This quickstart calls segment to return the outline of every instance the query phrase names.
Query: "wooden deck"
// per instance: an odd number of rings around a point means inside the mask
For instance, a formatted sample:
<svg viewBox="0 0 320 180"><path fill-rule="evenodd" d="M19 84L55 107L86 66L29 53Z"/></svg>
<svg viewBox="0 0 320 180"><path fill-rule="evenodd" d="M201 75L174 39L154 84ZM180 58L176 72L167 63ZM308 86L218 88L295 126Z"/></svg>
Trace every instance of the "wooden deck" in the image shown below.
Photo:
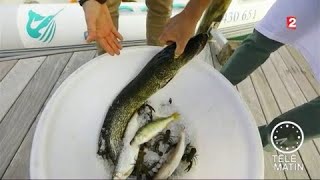
<svg viewBox="0 0 320 180"><path fill-rule="evenodd" d="M43 108L50 97L64 80L76 69L96 56L96 50L89 50L87 51L72 52L45 56L0 62L0 178L8 179L7 178L21 179L29 178L29 158L33 136L40 115ZM293 108L311 100L320 95L320 85L314 78L310 70L303 57L291 47L286 46L271 55L270 59L236 87L244 101L246 102L256 120L257 125L262 125L268 123L277 116ZM303 171L278 171L274 169L273 154L277 154L277 152L265 153L265 179L320 179L320 138L311 142L304 144L300 150L296 153L297 159L304 167ZM219 69L219 66L216 61L212 47L208 45L203 54L205 61Z"/></svg>

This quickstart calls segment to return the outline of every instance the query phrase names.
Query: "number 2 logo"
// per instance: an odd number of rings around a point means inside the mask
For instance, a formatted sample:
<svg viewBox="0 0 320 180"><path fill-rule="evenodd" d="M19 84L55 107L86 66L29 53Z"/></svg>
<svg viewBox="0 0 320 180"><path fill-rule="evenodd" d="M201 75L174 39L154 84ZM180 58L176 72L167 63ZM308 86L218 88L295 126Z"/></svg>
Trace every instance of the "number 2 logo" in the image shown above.
<svg viewBox="0 0 320 180"><path fill-rule="evenodd" d="M296 27L296 17L294 16L288 16L286 19L286 25L288 29L294 29L295 31Z"/></svg>

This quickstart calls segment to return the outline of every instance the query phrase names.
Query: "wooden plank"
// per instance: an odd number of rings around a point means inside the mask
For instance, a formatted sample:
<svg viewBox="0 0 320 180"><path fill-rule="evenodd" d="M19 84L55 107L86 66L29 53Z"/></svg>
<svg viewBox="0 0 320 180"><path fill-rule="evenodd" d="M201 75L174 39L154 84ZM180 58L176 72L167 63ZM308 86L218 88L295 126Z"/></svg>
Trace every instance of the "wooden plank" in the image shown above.
<svg viewBox="0 0 320 180"><path fill-rule="evenodd" d="M255 123L259 126L267 124L266 123L266 119L265 121L264 115L261 109L260 103L258 99L254 88L250 77L247 77L247 78L237 85L239 91L241 96L249 107L256 121Z"/></svg>
<svg viewBox="0 0 320 180"><path fill-rule="evenodd" d="M72 53L75 52L92 50L96 50L96 47L91 45L89 46L84 45L82 46L73 48L71 47L65 49L61 49L57 48L54 50L42 50L35 52L30 51L25 53L14 55L16 54L10 55L12 56L0 58L0 62L9 61L13 60L29 58L36 57L53 55L58 54ZM143 41L128 41L127 43L123 43L122 45L123 47L140 46L144 46L147 44Z"/></svg>
<svg viewBox="0 0 320 180"><path fill-rule="evenodd" d="M29 173L29 167L31 148L34 133L40 116L43 109L44 108L42 108L36 119L22 143L18 151L15 155L6 172L3 177L5 179L28 179L30 178ZM45 103L46 104L55 91L68 76L81 66L92 59L96 55L96 51L84 51L82 52L78 52L74 53L62 73L51 92Z"/></svg>
<svg viewBox="0 0 320 180"><path fill-rule="evenodd" d="M32 123L36 117L57 80L65 66L70 58L71 54L62 54L58 55L55 55L48 57L31 80L25 89L18 98L4 118L0 126L0 179L4 174L4 173L22 142L23 139L26 135Z"/></svg>
<svg viewBox="0 0 320 180"><path fill-rule="evenodd" d="M3 62L0 62L0 82L1 84L2 80L6 75L13 67L17 62L17 60L13 61Z"/></svg>
<svg viewBox="0 0 320 180"><path fill-rule="evenodd" d="M33 124L29 131L27 135L13 159L10 165L7 169L3 177L3 179L30 179L29 174L30 155L32 144L33 137L36 126ZM13 163L14 160L14 165Z"/></svg>
<svg viewBox="0 0 320 180"><path fill-rule="evenodd" d="M262 109L265 119L268 125L271 122L275 116L280 114L280 111L277 105L276 101L274 97L267 81L260 67L259 67L250 75L252 82ZM265 179L286 179L286 176L284 171L279 171L274 168L274 163L273 155L279 155L279 153L275 151L273 152L265 152L265 171L266 169L265 175Z"/></svg>
<svg viewBox="0 0 320 180"><path fill-rule="evenodd" d="M21 55L13 56L8 57L0 58L0 62L10 61L12 60L23 59L36 57L47 56L55 55L59 54L74 53L72 52L82 51L93 50L97 48L95 47L80 47L78 48L73 48L57 50L42 51L38 52L31 52L25 53Z"/></svg>
<svg viewBox="0 0 320 180"><path fill-rule="evenodd" d="M288 67L289 70L288 71L292 74L295 79L299 84L300 89L303 90L304 94L308 100L314 99L315 97L319 96L313 87L309 82L304 73L303 74L300 68L293 58L289 52L286 48L280 48L279 51L280 55L285 63Z"/></svg>
<svg viewBox="0 0 320 180"><path fill-rule="evenodd" d="M320 95L320 82L317 81L313 75L311 71L311 69L309 65L303 56L296 50L292 47L288 46L286 46L286 51L287 49L292 57L292 59L284 49L282 54L281 52L281 55L285 56L289 56L289 58L285 58L284 60L287 66L294 67L299 67L302 73L308 81L304 80L303 76L302 78L296 77L298 83L307 100L310 101ZM318 149L319 154L320 152L320 140L319 138L314 140L314 142ZM310 90L310 85L313 87L314 91ZM294 75L298 76L296 74L296 73Z"/></svg>
<svg viewBox="0 0 320 180"><path fill-rule="evenodd" d="M294 77L299 86L307 100L307 101L311 101L312 100L320 95L320 82L317 81L314 77L309 66L303 56L291 47L291 49L289 46L284 48L279 49L280 55L282 56L285 63L288 67L290 69L295 69L295 71L290 71L290 72ZM318 149L319 154L320 152L320 140L319 138L314 140L314 142Z"/></svg>
<svg viewBox="0 0 320 180"><path fill-rule="evenodd" d="M261 67L271 89L276 100L278 107L279 109L280 107L280 112L285 112L291 109L292 106L294 106L288 93L287 92L285 87L280 78L271 61L270 58L261 66Z"/></svg>
<svg viewBox="0 0 320 180"><path fill-rule="evenodd" d="M289 51L291 56L292 56L295 63L293 61L291 65L293 65L296 63L300 70L306 77L314 89L317 93L319 96L320 94L320 82L318 82L315 78L309 65L305 59L297 50L292 47L288 46L284 47ZM289 60L291 60L290 58Z"/></svg>
<svg viewBox="0 0 320 180"><path fill-rule="evenodd" d="M251 75L251 78L255 88L258 98L265 116L266 120L268 124L272 121L274 117L280 115L280 111L278 107L277 103L274 96L272 92L265 76L260 66L258 69L254 71Z"/></svg>
<svg viewBox="0 0 320 180"><path fill-rule="evenodd" d="M0 122L1 124L1 121L12 105L26 86L35 73L43 62L45 58L46 57L38 57L40 58L36 58L21 60L15 65L2 81L0 84Z"/></svg>
<svg viewBox="0 0 320 180"><path fill-rule="evenodd" d="M305 98L298 85L294 79L288 68L283 61L283 60L280 55L279 52L275 52L271 57L271 59L279 75L287 89L290 96L293 102L296 107L301 105L307 102ZM299 151L306 168L307 168L309 176L312 178L320 178L320 156L314 143L312 141L307 143L306 143L301 147ZM308 81L305 81L303 85L307 86Z"/></svg>
<svg viewBox="0 0 320 180"><path fill-rule="evenodd" d="M295 80L289 71L289 70L285 64L284 63L281 56L280 56L279 52L274 52L270 57L269 59L271 60L275 68L289 95L294 104L303 104L305 101L305 99L300 98L303 97L303 94L299 88L299 87Z"/></svg>
<svg viewBox="0 0 320 180"><path fill-rule="evenodd" d="M66 66L64 70L59 78L57 82L57 85L59 85L72 73L77 69L89 61L93 59L96 53L96 52L94 49L93 51L89 51L75 52L70 59L69 63ZM56 86L53 88L57 88Z"/></svg>
<svg viewBox="0 0 320 180"><path fill-rule="evenodd" d="M257 96L256 91L254 87L250 78L251 77L248 77L240 83L237 86L241 96L247 104L258 126L265 125L266 121L265 116L261 108L261 106ZM286 179L285 175L283 171L278 171L273 168L274 166L274 161L272 155L277 153L269 152L264 152L265 175L264 176L265 179Z"/></svg>
<svg viewBox="0 0 320 180"><path fill-rule="evenodd" d="M270 59L270 58L262 65L262 69L273 93L281 113L282 113L286 112L294 107L294 105L284 85ZM309 179L308 173L304 168L303 170L295 171L286 170L285 172L288 179ZM294 152L296 153L291 153L296 156L296 163L303 164L303 162L300 156L299 152ZM278 114L274 114L274 118L278 116Z"/></svg>
<svg viewBox="0 0 320 180"><path fill-rule="evenodd" d="M39 52L44 51L57 50L68 49L92 47L96 47L95 43L91 43L87 44L80 44L72 45L56 46L44 47L30 48L26 48L10 49L0 50L0 57L4 56L5 54L22 53ZM122 41L121 44L124 47L134 46L138 44L140 45L142 44L146 45L146 40L140 39L142 40L136 40Z"/></svg>

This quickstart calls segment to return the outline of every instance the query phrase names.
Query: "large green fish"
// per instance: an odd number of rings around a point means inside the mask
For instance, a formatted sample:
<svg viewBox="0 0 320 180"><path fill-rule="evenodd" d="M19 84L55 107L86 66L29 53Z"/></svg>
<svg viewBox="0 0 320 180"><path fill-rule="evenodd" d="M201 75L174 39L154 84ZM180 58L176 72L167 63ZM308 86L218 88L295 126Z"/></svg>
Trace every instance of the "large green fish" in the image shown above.
<svg viewBox="0 0 320 180"><path fill-rule="evenodd" d="M99 147L98 154L106 158L110 158L115 163L121 149L123 136L128 123L132 115L145 103L148 98L162 88L177 74L178 70L188 62L204 48L208 40L209 34L203 33L195 36L189 40L183 53L178 58L174 58L176 46L175 43L166 47L152 58L140 72L118 95L114 100L107 113L102 127L98 145Z"/></svg>
<svg viewBox="0 0 320 180"><path fill-rule="evenodd" d="M228 9L229 5L230 5L232 0L212 0L211 4L210 4L206 10L206 11L202 17L200 24L197 31L197 34L207 32L210 27L217 28L218 28L219 25L225 14Z"/></svg>
<svg viewBox="0 0 320 180"><path fill-rule="evenodd" d="M118 95L114 100L107 113L100 134L98 146L98 154L106 158L110 158L115 164L121 148L123 135L132 115L144 104L147 99L163 87L176 75L179 70L204 48L209 38L209 30L214 22L215 29L223 17L227 9L230 4L231 0L213 0L207 9L196 35L189 40L182 55L177 58L174 58L174 53L177 45L174 43L165 48L153 57L141 71Z"/></svg>

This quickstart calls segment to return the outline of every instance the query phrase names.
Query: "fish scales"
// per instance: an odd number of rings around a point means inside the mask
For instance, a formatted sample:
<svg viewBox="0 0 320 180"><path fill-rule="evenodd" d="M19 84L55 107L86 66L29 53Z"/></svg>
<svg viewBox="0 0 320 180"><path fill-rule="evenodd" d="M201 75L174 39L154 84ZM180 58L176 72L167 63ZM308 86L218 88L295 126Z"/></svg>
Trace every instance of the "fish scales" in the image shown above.
<svg viewBox="0 0 320 180"><path fill-rule="evenodd" d="M216 0L212 1L206 10L206 11L202 17L201 21L197 30L197 34L200 33L207 32L210 28L211 26L216 29L219 25L224 16L224 15L228 9L229 5L231 4L232 0Z"/></svg>
<svg viewBox="0 0 320 180"><path fill-rule="evenodd" d="M174 43L166 47L153 57L140 72L116 97L110 107L105 117L99 138L98 149L98 154L104 157L110 158L115 164L121 148L123 136L128 123L135 111L141 107L149 97L165 86L177 73L179 69L185 65L188 62L204 48L208 40L209 36L207 33L202 33L193 37L189 40L183 53L178 58L174 58L174 53L177 45Z"/></svg>

